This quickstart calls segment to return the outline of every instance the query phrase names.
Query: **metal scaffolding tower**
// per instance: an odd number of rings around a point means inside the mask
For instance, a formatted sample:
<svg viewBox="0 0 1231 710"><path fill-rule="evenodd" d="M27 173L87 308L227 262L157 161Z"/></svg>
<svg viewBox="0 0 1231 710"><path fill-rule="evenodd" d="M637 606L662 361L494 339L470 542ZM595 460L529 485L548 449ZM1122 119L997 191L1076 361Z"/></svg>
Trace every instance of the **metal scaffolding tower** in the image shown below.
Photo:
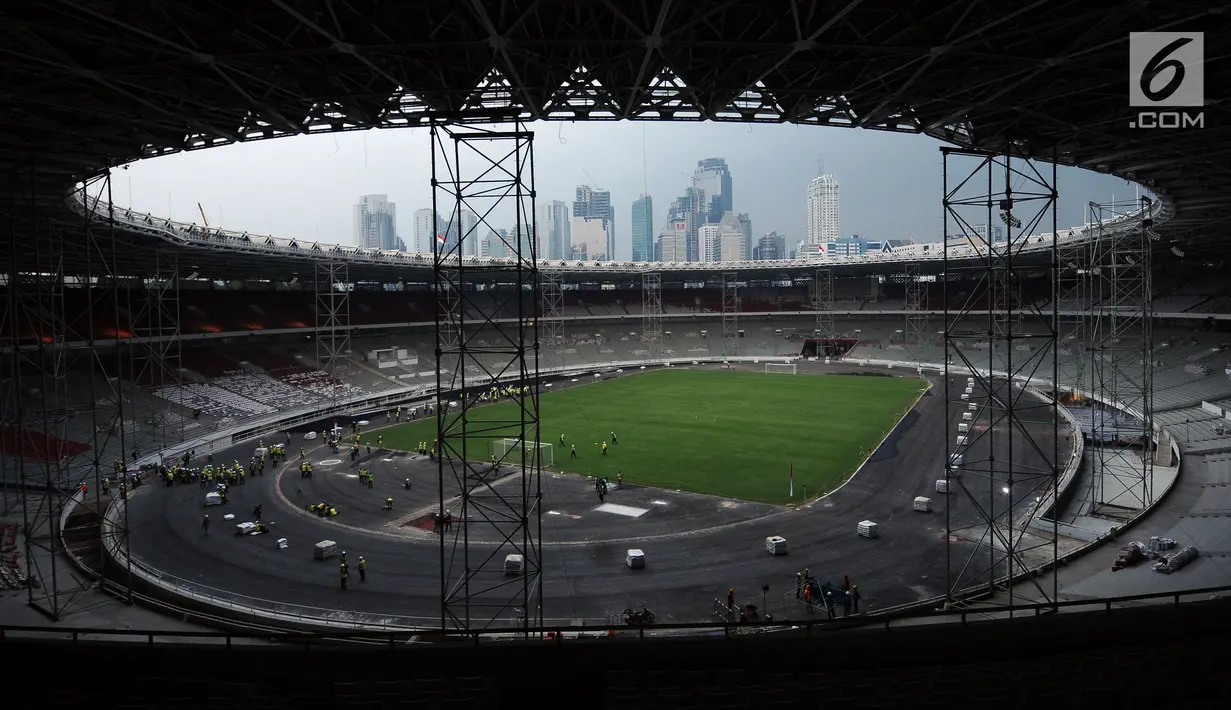
<svg viewBox="0 0 1231 710"><path fill-rule="evenodd" d="M440 539L441 630L448 634L503 627L519 630L527 636L542 625L541 471L549 445L539 437L539 359L542 289L535 251L533 134L519 121L509 130L433 125L431 130L433 210L460 224L464 210L479 215L480 227L440 247L434 257L434 281L437 300L437 399L439 510L457 522ZM509 237L500 237L509 257L506 263L472 266L460 258L478 234L492 232L491 217L514 225ZM472 415L481 393L495 384L507 389L513 407L501 407L501 419ZM514 575L505 566L510 554L520 562Z"/></svg>
<svg viewBox="0 0 1231 710"><path fill-rule="evenodd" d="M737 274L732 272L722 273L722 355L725 357L739 355L739 332L738 321L739 303Z"/></svg>
<svg viewBox="0 0 1231 710"><path fill-rule="evenodd" d="M178 260L175 256L158 253L154 257L155 268L152 274L131 283L125 291L128 301L126 310L131 316L130 337L121 346L129 351L130 368L121 379L132 392L130 399L140 396L140 388L165 389L172 397L151 397L153 411L147 417L137 417L124 423L124 427L133 431L135 445L140 446L141 439L147 439L146 451L151 452L184 440L185 414L189 412L183 402L180 327L180 309Z"/></svg>
<svg viewBox="0 0 1231 710"><path fill-rule="evenodd" d="M1091 389L1087 331L1092 307L1090 292L1090 263L1091 249L1085 235L1067 234L1057 235L1060 240L1057 246L1057 262L1054 275L1058 312L1058 352L1066 364L1060 375L1065 390L1072 389L1074 393L1088 393Z"/></svg>
<svg viewBox="0 0 1231 710"><path fill-rule="evenodd" d="M928 332L929 319L927 308L925 287L920 272L918 263L906 262L903 276L906 296L905 305L905 320L904 339L907 349L918 359L922 359L925 350L934 340Z"/></svg>
<svg viewBox="0 0 1231 710"><path fill-rule="evenodd" d="M565 366L564 357L565 346L563 328L563 273L557 271L541 272L542 292L542 310L539 357L539 368L545 372L558 372Z"/></svg>
<svg viewBox="0 0 1231 710"><path fill-rule="evenodd" d="M660 361L664 356L664 345L662 323L663 309L661 293L661 273L642 273L642 337L647 353L647 359L652 362Z"/></svg>
<svg viewBox="0 0 1231 710"><path fill-rule="evenodd" d="M1048 311L1019 309L1014 292L1023 263L1017 258L1027 235L1056 230L1056 167L1013 157L944 147L944 235L961 234L978 256L974 267L969 259L951 261L947 239L944 257L944 306L946 457L946 578L951 602L975 593L992 593L994 601L1015 605L1014 581L1028 578L1044 603L1056 601L1057 581L1052 571L1057 555L1054 519L1050 536L1037 534L1028 525L1050 508L1062 466L1061 445L1061 416L1055 383L1057 367L1055 298ZM993 237L995 223L1004 222L1005 241ZM961 307L951 311L952 300L964 297ZM995 305L1003 305L1007 311L998 315Z"/></svg>
<svg viewBox="0 0 1231 710"><path fill-rule="evenodd" d="M1093 232L1090 285L1093 308L1088 334L1094 395L1103 405L1096 405L1092 438L1093 513L1112 516L1130 516L1154 503L1153 476L1154 463L1152 289L1151 273L1152 223L1123 218L1141 209L1147 215L1150 204L1147 197L1139 201L1089 204L1089 219ZM1114 403L1130 410L1127 415L1110 406ZM1123 442L1136 439L1138 444L1124 447Z"/></svg>
<svg viewBox="0 0 1231 710"><path fill-rule="evenodd" d="M315 274L316 311L314 334L316 349L316 360L318 368L334 379L342 379L350 373L350 307L349 296L351 287L348 270L348 263L344 261L324 261L316 263Z"/></svg>
<svg viewBox="0 0 1231 710"><path fill-rule="evenodd" d="M67 225L42 218L30 199L11 196L0 207L8 238L4 362L4 444L14 463L4 483L15 484L25 546L19 552L30 606L54 621L110 602L115 598L132 602L132 567L113 564L114 557L128 559L128 523L126 501L112 472L112 461L126 461L131 448L123 423L135 403L120 387L120 375L128 370L120 340L131 336L131 325L122 321L122 305L109 172L103 172L78 186L91 205L105 199L107 219L99 224L88 210L84 223ZM69 230L82 230L84 238L64 239ZM103 494L102 480L115 481L108 496ZM113 323L97 338L96 324ZM88 596L93 589L105 590L106 596Z"/></svg>
<svg viewBox="0 0 1231 710"><path fill-rule="evenodd" d="M834 284L833 271L827 268L815 270L813 278L813 306L815 310L816 318L815 337L817 341L817 357L828 357L831 352L836 352L834 341L837 335L835 328L834 311Z"/></svg>

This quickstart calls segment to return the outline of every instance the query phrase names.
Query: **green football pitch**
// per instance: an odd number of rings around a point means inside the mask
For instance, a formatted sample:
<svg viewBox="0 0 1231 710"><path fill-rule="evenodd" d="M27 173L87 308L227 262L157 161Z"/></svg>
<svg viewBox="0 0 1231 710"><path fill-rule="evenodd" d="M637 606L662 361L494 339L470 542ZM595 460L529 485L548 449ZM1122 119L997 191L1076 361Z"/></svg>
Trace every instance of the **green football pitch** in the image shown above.
<svg viewBox="0 0 1231 710"><path fill-rule="evenodd" d="M618 470L623 470L624 482L777 504L790 503L790 471L793 463L796 502L807 492L810 497L835 488L853 473L926 389L926 382L913 378L819 375L792 375L674 369L649 372L560 389L540 397L541 441L552 444L555 470L585 475L605 475L614 480ZM517 437L517 430L484 423L519 418L517 406L507 401L470 410L469 430L487 429L467 436L468 457L485 460L491 456L493 442L503 437ZM437 437L434 417L380 429L386 446L409 451ZM607 455L602 454L600 442L608 443ZM570 447L576 446L577 458L570 458Z"/></svg>

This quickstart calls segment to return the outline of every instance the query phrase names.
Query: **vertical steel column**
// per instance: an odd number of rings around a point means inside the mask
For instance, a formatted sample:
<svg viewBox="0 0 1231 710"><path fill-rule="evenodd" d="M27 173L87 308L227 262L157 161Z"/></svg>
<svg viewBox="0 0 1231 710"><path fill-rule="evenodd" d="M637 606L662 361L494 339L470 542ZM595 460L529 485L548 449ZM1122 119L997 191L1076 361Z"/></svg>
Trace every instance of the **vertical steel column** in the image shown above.
<svg viewBox="0 0 1231 710"><path fill-rule="evenodd" d="M1094 236L1091 258L1091 286L1093 310L1089 333L1093 395L1096 399L1092 443L1094 512L1107 517L1129 517L1153 504L1154 427L1153 414L1153 346L1152 327L1151 224L1142 219L1134 219L1139 210L1149 215L1149 199L1143 202L1089 203L1089 219Z"/></svg>
<svg viewBox="0 0 1231 710"><path fill-rule="evenodd" d="M557 372L565 367L565 352L563 310L563 287L564 273L559 271L541 272L542 292L542 329L539 336L540 346L540 369L544 372Z"/></svg>
<svg viewBox="0 0 1231 710"><path fill-rule="evenodd" d="M435 252L434 285L436 296L437 422L439 511L452 517L455 526L440 537L441 628L444 633L462 633L487 628L512 627L527 636L542 624L541 470L539 416L540 325L543 301L533 228L535 212L533 134L518 121L512 131L435 125L431 128L433 209L437 214L446 209L458 224L464 210L478 215L482 227ZM468 240L487 232L497 233L488 220L494 217L513 222L507 258L477 267L463 261ZM509 403L500 419L471 413L480 403L479 395L496 386ZM506 573L505 562L509 555L520 555L521 566L515 575Z"/></svg>
<svg viewBox="0 0 1231 710"><path fill-rule="evenodd" d="M928 332L929 320L925 297L926 293L918 262L906 262L903 276L906 294L904 339L907 350L919 361L924 361L926 348L934 342Z"/></svg>
<svg viewBox="0 0 1231 710"><path fill-rule="evenodd" d="M838 354L835 341L837 334L835 330L834 309L834 282L832 269L824 268L814 270L813 283L813 305L816 317L815 337L817 342L817 356L821 358L829 357L830 353Z"/></svg>
<svg viewBox="0 0 1231 710"><path fill-rule="evenodd" d="M946 496L947 586L951 603L974 593L1005 596L997 601L1013 608L1015 600L1014 580L1028 578L1043 600L1055 601L1057 583L1053 572L1050 584L1032 572L1053 568L1057 551L1054 519L1050 539L1029 529L1030 522L1050 507L1061 468L1061 417L1056 386L1056 312L1053 300L1052 312L1020 309L1014 296L1027 235L1038 233L1044 224L1055 232L1057 195L1054 163L1042 169L1032 161L978 151L944 148L944 235L960 232L978 259L951 261L948 237L944 253L946 445L945 472L950 494ZM997 216L1006 224L1007 240L1000 244L989 238L991 229L977 230L974 225L991 225ZM951 301L955 293L965 294L964 302L955 308Z"/></svg>
<svg viewBox="0 0 1231 710"><path fill-rule="evenodd" d="M722 355L726 357L738 355L739 351L739 345L738 338L739 334L738 321L739 303L737 274L732 272L726 272L721 275L722 281Z"/></svg>

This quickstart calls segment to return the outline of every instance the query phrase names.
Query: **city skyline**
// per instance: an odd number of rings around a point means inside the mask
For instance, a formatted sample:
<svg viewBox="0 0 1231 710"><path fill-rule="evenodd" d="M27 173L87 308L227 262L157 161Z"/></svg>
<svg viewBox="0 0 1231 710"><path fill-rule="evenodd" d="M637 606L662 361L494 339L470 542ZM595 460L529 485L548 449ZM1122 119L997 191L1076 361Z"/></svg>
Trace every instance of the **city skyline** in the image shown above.
<svg viewBox="0 0 1231 710"><path fill-rule="evenodd" d="M641 194L652 196L654 237L660 236L674 202L689 184L699 161L719 155L725 160L734 181L732 208L751 217L757 237L772 232L785 236L792 247L806 237L804 194L822 156L826 172L838 176L842 185L841 233L876 239L936 240L942 232L940 142L926 137L882 132L791 126L756 126L704 123L534 123L537 203L571 202L577 184L589 184L610 194L617 259L632 259L631 205ZM326 243L356 244L351 210L359 195L384 194L398 206L396 232L411 248L418 247L413 216L417 208L432 207L430 143L424 130L374 131L275 140L172 155L132 163L115 186L115 203L154 215L198 224L197 203L202 203L212 225L230 230ZM1063 166L1058 171L1058 220L1061 225L1082 225L1089 204L1134 195L1137 187L1123 180ZM508 215L498 210L487 219L491 226L513 228L511 207Z"/></svg>

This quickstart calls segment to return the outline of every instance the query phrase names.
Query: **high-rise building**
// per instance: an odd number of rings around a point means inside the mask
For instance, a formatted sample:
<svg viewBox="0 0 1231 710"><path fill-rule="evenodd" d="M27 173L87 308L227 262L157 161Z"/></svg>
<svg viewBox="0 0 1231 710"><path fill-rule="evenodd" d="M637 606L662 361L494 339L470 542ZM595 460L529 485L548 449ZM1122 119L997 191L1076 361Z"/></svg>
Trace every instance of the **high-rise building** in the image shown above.
<svg viewBox="0 0 1231 710"><path fill-rule="evenodd" d="M571 226L568 205L558 200L536 206L536 228L539 240L538 253L539 258L556 259L566 259L571 245Z"/></svg>
<svg viewBox="0 0 1231 710"><path fill-rule="evenodd" d="M732 176L724 158L706 158L698 162L693 178L692 186L703 193L704 201L699 210L702 215L701 223L718 223L725 213L733 209L732 192Z"/></svg>
<svg viewBox="0 0 1231 710"><path fill-rule="evenodd" d="M705 199L704 192L694 187L688 187L682 196L678 198L672 203L668 213L668 222L680 221L684 224L685 256L678 261L696 261L700 259L701 250L697 231L699 226L705 223L705 215L701 213Z"/></svg>
<svg viewBox="0 0 1231 710"><path fill-rule="evenodd" d="M614 209L611 204L610 192L597 190L585 184L576 187L576 198L573 203L571 228L574 247L581 245L585 247L586 259L593 260L613 260L615 252L614 221Z"/></svg>
<svg viewBox="0 0 1231 710"><path fill-rule="evenodd" d="M686 221L682 219L669 220L660 234L656 250L659 262L682 262L687 261L687 243L689 238Z"/></svg>
<svg viewBox="0 0 1231 710"><path fill-rule="evenodd" d="M754 245L752 235L752 224L749 214L745 213L741 213L736 216L741 234L740 260L752 260L752 250Z"/></svg>
<svg viewBox="0 0 1231 710"><path fill-rule="evenodd" d="M478 256L486 258L507 258L509 255L509 245L513 242L510 238L507 230L489 230L486 236L481 240L479 252Z"/></svg>
<svg viewBox="0 0 1231 710"><path fill-rule="evenodd" d="M413 215L414 221L414 249L421 254L430 254L434 252L436 241L436 235L439 231L439 222L430 208L416 209Z"/></svg>
<svg viewBox="0 0 1231 710"><path fill-rule="evenodd" d="M405 246L397 236L396 227L396 203L389 202L385 194L360 196L359 203L353 207L353 228L356 244L362 248L372 248L390 251L405 251Z"/></svg>
<svg viewBox="0 0 1231 710"><path fill-rule="evenodd" d="M652 198L648 195L643 195L633 202L631 219L632 231L632 253L631 257L633 262L643 262L652 260L654 250L652 217L653 209Z"/></svg>
<svg viewBox="0 0 1231 710"><path fill-rule="evenodd" d="M824 245L840 237L840 198L839 185L835 175L824 174L812 180L807 188L806 243L810 245Z"/></svg>
<svg viewBox="0 0 1231 710"><path fill-rule="evenodd" d="M760 261L770 261L786 259L788 255L786 245L786 238L775 231L771 231L760 238L754 250L753 259Z"/></svg>
<svg viewBox="0 0 1231 710"><path fill-rule="evenodd" d="M717 224L706 224L698 228L698 239L701 251L698 261L703 262L716 262L721 261L721 227Z"/></svg>

